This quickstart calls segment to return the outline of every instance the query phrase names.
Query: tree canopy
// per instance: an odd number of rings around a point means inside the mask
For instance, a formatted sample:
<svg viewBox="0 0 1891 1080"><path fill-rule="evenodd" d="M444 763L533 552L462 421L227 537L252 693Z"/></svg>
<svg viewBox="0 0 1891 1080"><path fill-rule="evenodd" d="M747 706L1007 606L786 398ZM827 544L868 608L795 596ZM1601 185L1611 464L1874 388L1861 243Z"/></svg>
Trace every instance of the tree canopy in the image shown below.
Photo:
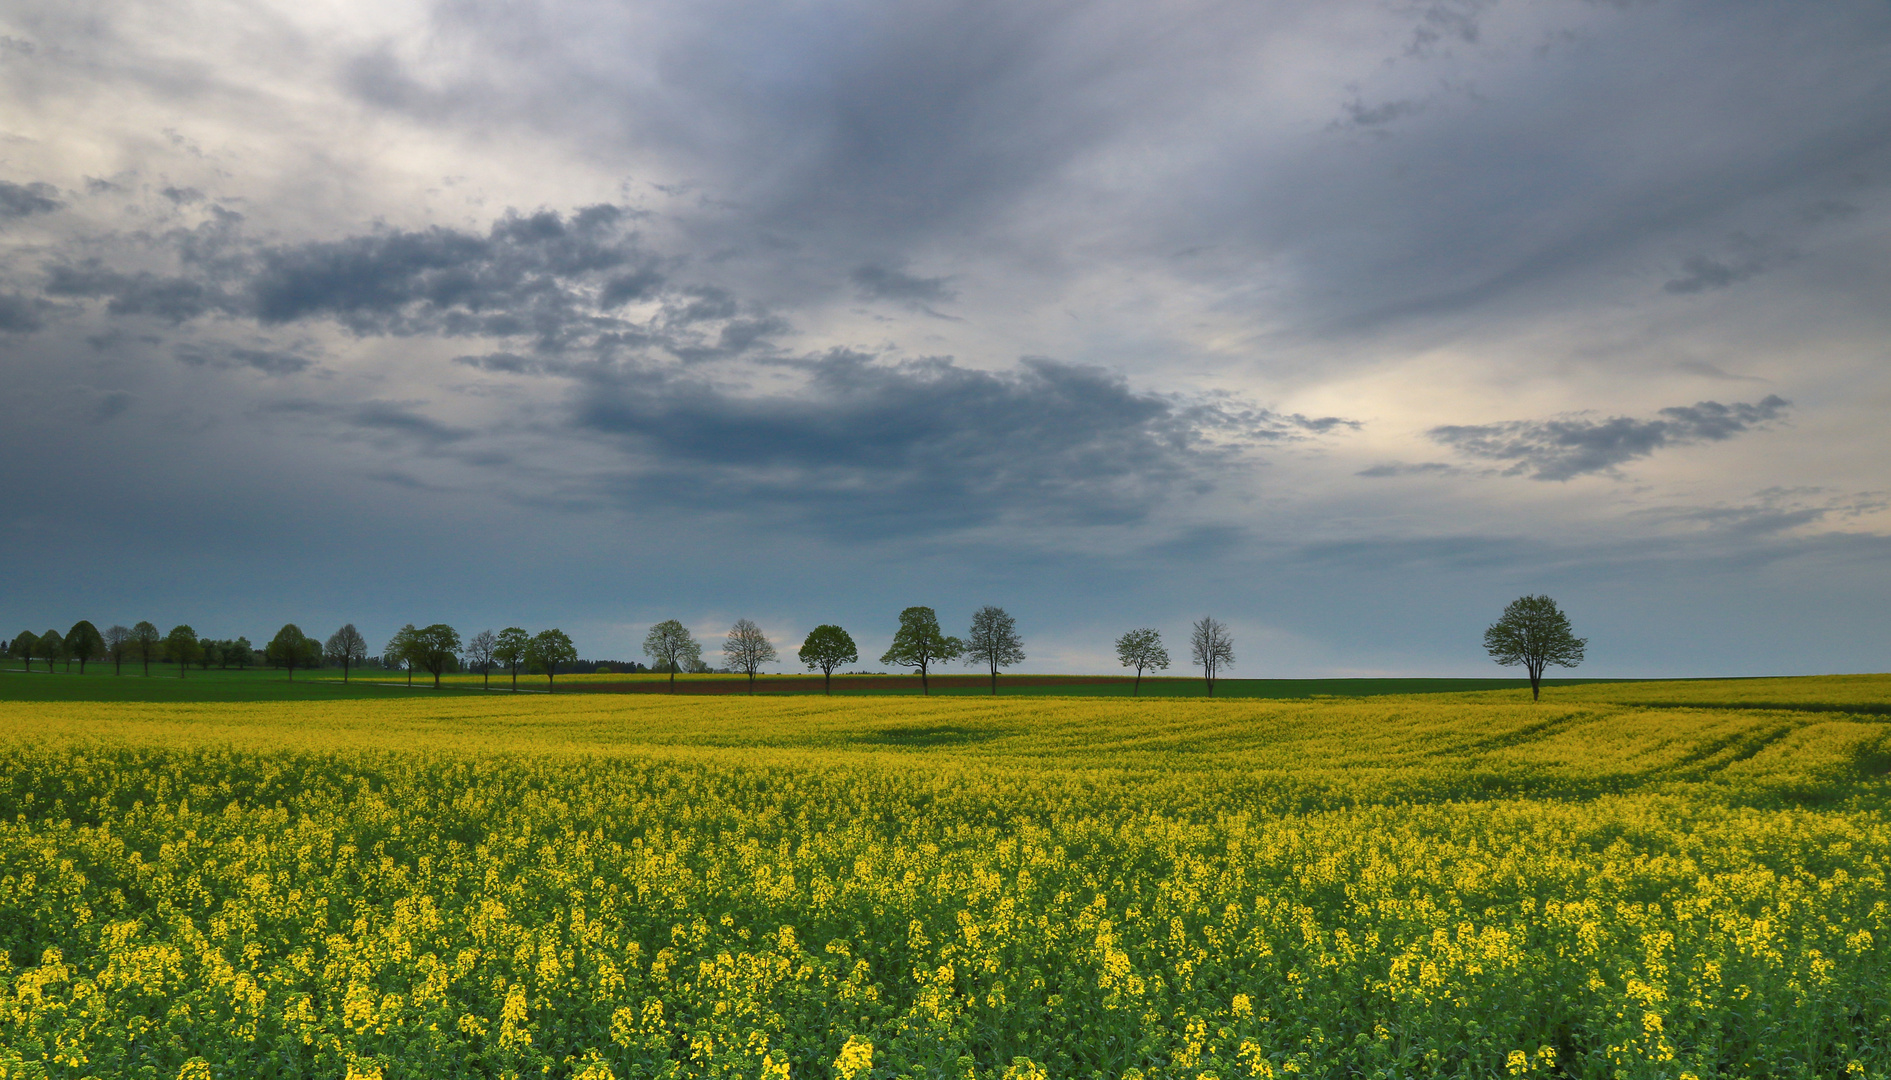
<svg viewBox="0 0 1891 1080"><path fill-rule="evenodd" d="M148 677L151 660L158 653L162 638L155 625L148 621L139 621L132 629L132 643L139 654L142 662L144 675Z"/></svg>
<svg viewBox="0 0 1891 1080"><path fill-rule="evenodd" d="M688 630L678 620L670 619L654 625L648 633L643 645L643 653L661 664L668 666L670 674L670 691L674 692L675 675L687 663L692 665L700 663L701 647L691 636Z"/></svg>
<svg viewBox="0 0 1891 1080"><path fill-rule="evenodd" d="M23 660L26 670L30 672L33 658L37 655L38 635L28 631L22 631L12 639L9 649L10 654Z"/></svg>
<svg viewBox="0 0 1891 1080"><path fill-rule="evenodd" d="M292 682L295 667L304 666L308 650L307 637L295 624L285 624L265 647L265 658L267 662L285 667L289 678Z"/></svg>
<svg viewBox="0 0 1891 1080"><path fill-rule="evenodd" d="M163 640L166 659L179 665L179 677L183 678L189 664L198 658L201 649L196 632L188 624L181 624L172 628Z"/></svg>
<svg viewBox="0 0 1891 1080"><path fill-rule="evenodd" d="M512 689L516 692L519 669L526 663L527 651L532 638L523 628L509 627L498 633L493 646L492 659L510 670Z"/></svg>
<svg viewBox="0 0 1891 1080"><path fill-rule="evenodd" d="M1122 666L1135 668L1135 680L1133 684L1133 695L1139 695L1140 680L1145 670L1166 670L1171 663L1158 631L1152 628L1140 628L1128 632L1116 641L1116 652Z"/></svg>
<svg viewBox="0 0 1891 1080"><path fill-rule="evenodd" d="M1503 666L1525 666L1530 680L1533 700L1539 700L1543 672L1546 665L1574 668L1583 661L1587 639L1574 637L1569 619L1547 595L1525 595L1507 605L1499 620L1485 630L1484 644L1491 658Z"/></svg>
<svg viewBox="0 0 1891 1080"><path fill-rule="evenodd" d="M461 648L461 637L455 629L445 624L433 624L414 632L411 642L415 662L424 670L432 674L435 689L439 688L442 673L453 665Z"/></svg>
<svg viewBox="0 0 1891 1080"><path fill-rule="evenodd" d="M103 637L92 622L80 619L66 634L65 639L67 653L70 657L79 661L80 673L84 673L87 662L91 659L101 657L105 654L106 646Z"/></svg>
<svg viewBox="0 0 1891 1080"><path fill-rule="evenodd" d="M558 664L573 662L578 659L577 651L570 638L561 630L555 628L542 631L532 638L526 650L526 659L533 666L541 669L548 677L548 693L554 692L553 680Z"/></svg>
<svg viewBox="0 0 1891 1080"><path fill-rule="evenodd" d="M922 677L922 693L929 694L928 672L933 664L954 659L964 653L964 644L959 638L943 635L934 609L914 605L903 610L899 618L899 626L890 648L881 656L881 662L915 669Z"/></svg>
<svg viewBox="0 0 1891 1080"><path fill-rule="evenodd" d="M345 684L348 680L351 666L366 660L367 644L365 639L353 624L349 622L329 637L325 647L325 654L329 660L340 663L343 668Z"/></svg>
<svg viewBox="0 0 1891 1080"><path fill-rule="evenodd" d="M66 655L64 639L56 630L50 628L36 638L36 650L38 655L47 661L49 673L53 668L53 664Z"/></svg>
<svg viewBox="0 0 1891 1080"><path fill-rule="evenodd" d="M831 674L838 666L858 662L857 645L844 629L837 625L821 624L808 634L798 653L800 661L811 669L818 669L824 674L824 690L831 696Z"/></svg>
<svg viewBox="0 0 1891 1080"><path fill-rule="evenodd" d="M975 612L968 635L963 644L968 663L988 665L991 678L991 693L996 694L999 669L1021 662L1025 659L1021 640L1015 629L1015 619L1001 608L987 605Z"/></svg>

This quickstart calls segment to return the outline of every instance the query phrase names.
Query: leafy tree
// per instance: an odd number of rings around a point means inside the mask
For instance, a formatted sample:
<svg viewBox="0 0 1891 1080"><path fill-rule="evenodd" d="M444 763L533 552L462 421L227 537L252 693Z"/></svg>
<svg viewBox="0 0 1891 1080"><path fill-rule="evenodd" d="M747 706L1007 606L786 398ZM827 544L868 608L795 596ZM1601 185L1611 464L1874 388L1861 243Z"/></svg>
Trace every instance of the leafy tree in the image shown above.
<svg viewBox="0 0 1891 1080"><path fill-rule="evenodd" d="M253 659L254 649L251 642L244 636L239 637L227 643L228 647L224 651L223 658L226 664L234 663L239 670L244 670Z"/></svg>
<svg viewBox="0 0 1891 1080"><path fill-rule="evenodd" d="M729 632L722 649L730 669L745 672L749 679L749 692L753 693L757 670L761 664L778 660L776 651L762 630L750 620L743 618L737 621Z"/></svg>
<svg viewBox="0 0 1891 1080"><path fill-rule="evenodd" d="M166 658L179 665L179 678L184 678L189 663L196 659L201 649L196 632L188 624L181 624L172 628L164 639L164 647Z"/></svg>
<svg viewBox="0 0 1891 1080"><path fill-rule="evenodd" d="M1235 663L1232 640L1226 625L1205 615L1201 620L1193 624L1191 639L1193 663L1202 668L1207 686L1208 695L1212 697L1216 680L1221 666Z"/></svg>
<svg viewBox="0 0 1891 1080"><path fill-rule="evenodd" d="M383 663L391 661L402 665L406 668L408 685L412 686L412 676L415 663L415 636L418 631L412 623L405 625L393 635L383 650Z"/></svg>
<svg viewBox="0 0 1891 1080"><path fill-rule="evenodd" d="M209 639L202 639L199 643L200 647L198 652L197 663L201 670L207 671L211 664L220 662L223 651L226 646L225 642Z"/></svg>
<svg viewBox="0 0 1891 1080"><path fill-rule="evenodd" d="M121 674L122 662L124 655L131 645L133 640L132 631L121 624L115 624L104 632L103 638L107 654L113 659L115 676Z"/></svg>
<svg viewBox="0 0 1891 1080"><path fill-rule="evenodd" d="M1132 696L1139 696L1140 679L1145 669L1166 670L1171 663L1158 631L1152 628L1140 628L1128 632L1116 641L1116 651L1122 666L1135 668L1136 673Z"/></svg>
<svg viewBox="0 0 1891 1080"><path fill-rule="evenodd" d="M497 639L491 630L483 630L468 639L466 646L466 654L468 665L479 669L482 673L482 687L489 687L490 668L493 661Z"/></svg>
<svg viewBox="0 0 1891 1080"><path fill-rule="evenodd" d="M65 643L61 635L55 629L49 629L38 637L36 647L38 655L46 659L49 673L53 671L53 664L59 659L65 655Z"/></svg>
<svg viewBox="0 0 1891 1080"><path fill-rule="evenodd" d="M265 648L265 658L268 663L287 668L289 681L293 681L293 671L299 666L306 666L308 637L294 624L285 624Z"/></svg>
<svg viewBox="0 0 1891 1080"><path fill-rule="evenodd" d="M367 642L353 624L348 623L334 633L326 642L325 653L330 660L340 663L344 670L344 684L348 683L352 665L366 660Z"/></svg>
<svg viewBox="0 0 1891 1080"><path fill-rule="evenodd" d="M673 694L676 673L686 665L701 664L701 647L679 621L672 619L657 624L650 629L643 645L644 654L667 666L670 674L669 689Z"/></svg>
<svg viewBox="0 0 1891 1080"><path fill-rule="evenodd" d="M499 633L495 641L492 656L493 660L507 667L511 674L512 690L516 692L519 669L526 662L526 655L531 638L523 628L509 627Z"/></svg>
<svg viewBox="0 0 1891 1080"><path fill-rule="evenodd" d="M90 659L102 657L106 650L104 639L93 623L82 619L70 629L65 638L67 653L69 657L77 659L80 665L80 673L84 675L86 664Z"/></svg>
<svg viewBox="0 0 1891 1080"><path fill-rule="evenodd" d="M831 676L834 669L840 666L857 662L858 656L856 644L847 632L837 625L823 624L811 630L798 652L798 657L809 669L818 669L823 673L825 692L831 696Z"/></svg>
<svg viewBox="0 0 1891 1080"><path fill-rule="evenodd" d="M20 658L25 662L25 671L30 672L32 660L37 653L38 637L30 631L23 631L12 639L9 651L10 655Z"/></svg>
<svg viewBox="0 0 1891 1080"><path fill-rule="evenodd" d="M562 631L554 628L542 631L531 639L526 651L526 659L534 667L542 669L548 678L548 694L553 692L553 678L557 666L562 663L571 663L578 659L577 652L569 637Z"/></svg>
<svg viewBox="0 0 1891 1080"><path fill-rule="evenodd" d="M1492 659L1504 666L1524 666L1528 672L1534 701L1539 700L1542 675L1546 665L1574 668L1583 661L1587 639L1574 637L1569 619L1547 595L1525 595L1507 605L1500 619L1485 630L1484 645Z"/></svg>
<svg viewBox="0 0 1891 1080"><path fill-rule="evenodd" d="M162 639L155 625L147 621L140 621L132 629L132 642L142 661L144 675L148 678L150 664L153 658L158 652Z"/></svg>
<svg viewBox="0 0 1891 1080"><path fill-rule="evenodd" d="M900 616L899 628L890 647L881 658L881 662L917 669L922 679L922 692L929 695L928 673L931 665L957 658L964 650L964 644L959 638L943 635L934 610L928 607L914 606L903 610Z"/></svg>
<svg viewBox="0 0 1891 1080"><path fill-rule="evenodd" d="M1015 631L1015 620L999 607L987 605L975 612L964 646L968 664L986 664L990 669L992 694L996 695L997 681L1000 668L1018 663L1025 659L1021 640Z"/></svg>
<svg viewBox="0 0 1891 1080"><path fill-rule="evenodd" d="M459 633L447 624L433 624L415 632L413 640L414 648L414 658L419 666L433 675L435 689L439 689L442 672L455 662L462 643Z"/></svg>

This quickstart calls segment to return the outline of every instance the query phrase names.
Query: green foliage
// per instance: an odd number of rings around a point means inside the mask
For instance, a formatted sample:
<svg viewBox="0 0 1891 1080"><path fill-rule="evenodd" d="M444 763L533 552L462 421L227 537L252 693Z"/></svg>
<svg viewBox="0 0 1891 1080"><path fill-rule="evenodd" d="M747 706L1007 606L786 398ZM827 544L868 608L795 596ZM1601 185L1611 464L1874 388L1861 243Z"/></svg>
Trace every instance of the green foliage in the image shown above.
<svg viewBox="0 0 1891 1080"><path fill-rule="evenodd" d="M1541 678L1546 664L1572 668L1583 662L1586 639L1574 637L1569 619L1547 595L1527 595L1508 604L1500 619L1486 630L1483 643L1493 660L1504 666L1524 666L1530 678L1534 698L1540 697Z"/></svg>
<svg viewBox="0 0 1891 1080"><path fill-rule="evenodd" d="M22 660L27 671L32 671L32 659L38 654L38 635L28 631L22 631L13 638L9 646L9 654Z"/></svg>
<svg viewBox="0 0 1891 1080"><path fill-rule="evenodd" d="M553 691L553 681L558 665L578 660L577 650L569 637L561 630L555 628L542 631L532 638L526 650L526 659L530 666L546 674L548 681L548 693Z"/></svg>
<svg viewBox="0 0 1891 1080"><path fill-rule="evenodd" d="M265 659L268 663L286 668L289 679L293 680L295 668L309 666L310 640L295 624L285 624L265 648Z"/></svg>
<svg viewBox="0 0 1891 1080"><path fill-rule="evenodd" d="M914 606L903 610L899 619L899 627L888 650L880 658L881 663L912 668L920 674L922 681L922 693L930 694L928 675L931 665L958 658L964 651L965 645L959 638L943 635L935 611L928 607Z"/></svg>
<svg viewBox="0 0 1891 1080"><path fill-rule="evenodd" d="M414 632L411 639L412 657L416 664L433 675L435 689L439 688L441 674L453 664L461 647L461 638L457 631L445 624L433 624Z"/></svg>
<svg viewBox="0 0 1891 1080"><path fill-rule="evenodd" d="M1132 694L1140 694L1140 679L1145 670L1167 670L1170 660L1158 631L1152 628L1141 628L1127 632L1115 642L1117 656L1123 667L1133 667L1136 674Z"/></svg>
<svg viewBox="0 0 1891 1080"><path fill-rule="evenodd" d="M643 644L642 651L670 674L673 691L675 674L701 663L701 646L691 636L687 628L677 620L671 619L658 623L651 627Z"/></svg>
<svg viewBox="0 0 1891 1080"><path fill-rule="evenodd" d="M509 627L497 634L492 654L495 661L507 667L511 673L513 690L517 690L517 676L520 669L525 663L527 651L532 638L523 628Z"/></svg>
<svg viewBox="0 0 1891 1080"><path fill-rule="evenodd" d="M188 624L181 624L172 628L165 637L163 643L165 658L179 666L179 678L184 677L187 666L197 658L201 649L196 632Z"/></svg>
<svg viewBox="0 0 1891 1080"><path fill-rule="evenodd" d="M142 662L144 675L149 676L150 662L160 653L162 639L155 625L147 621L139 621L132 629L132 645L136 650Z"/></svg>
<svg viewBox="0 0 1891 1080"><path fill-rule="evenodd" d="M798 659L809 668L820 670L824 677L824 692L831 694L831 676L836 667L857 662L858 658L857 646L849 634L838 625L823 624L816 627L808 634L798 652Z"/></svg>
<svg viewBox="0 0 1891 1080"><path fill-rule="evenodd" d="M106 650L105 641L95 625L86 620L79 620L67 633L64 640L67 655L79 662L81 674L84 674L86 665L89 660L103 656Z"/></svg>

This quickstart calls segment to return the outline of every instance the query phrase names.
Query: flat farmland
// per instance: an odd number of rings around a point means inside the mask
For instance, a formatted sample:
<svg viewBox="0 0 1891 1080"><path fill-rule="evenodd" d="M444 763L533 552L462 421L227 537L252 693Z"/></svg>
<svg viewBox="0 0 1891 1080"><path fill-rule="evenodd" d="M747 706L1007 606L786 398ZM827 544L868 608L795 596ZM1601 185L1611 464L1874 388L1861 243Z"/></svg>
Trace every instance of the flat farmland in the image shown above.
<svg viewBox="0 0 1891 1080"><path fill-rule="evenodd" d="M1530 703L1527 691L1268 699L851 696L515 695L329 689L326 700L0 700L0 1077L740 1077L1178 1080L1300 1076L1863 1077L1891 1073L1890 677L1571 685Z"/></svg>

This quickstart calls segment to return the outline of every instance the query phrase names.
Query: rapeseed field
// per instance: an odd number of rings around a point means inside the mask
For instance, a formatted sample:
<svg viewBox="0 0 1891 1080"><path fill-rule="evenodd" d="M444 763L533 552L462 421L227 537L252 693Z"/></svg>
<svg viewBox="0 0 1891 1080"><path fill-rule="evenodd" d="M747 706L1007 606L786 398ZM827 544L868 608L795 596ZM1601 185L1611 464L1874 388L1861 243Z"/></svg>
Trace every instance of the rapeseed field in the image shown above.
<svg viewBox="0 0 1891 1080"><path fill-rule="evenodd" d="M1515 694L1278 701L968 698L445 697L256 703L0 702L0 1078L739 1077L749 1080L1225 1080L1315 1077L1884 1077L1891 1072L1888 679L1571 688L1535 705Z"/></svg>

